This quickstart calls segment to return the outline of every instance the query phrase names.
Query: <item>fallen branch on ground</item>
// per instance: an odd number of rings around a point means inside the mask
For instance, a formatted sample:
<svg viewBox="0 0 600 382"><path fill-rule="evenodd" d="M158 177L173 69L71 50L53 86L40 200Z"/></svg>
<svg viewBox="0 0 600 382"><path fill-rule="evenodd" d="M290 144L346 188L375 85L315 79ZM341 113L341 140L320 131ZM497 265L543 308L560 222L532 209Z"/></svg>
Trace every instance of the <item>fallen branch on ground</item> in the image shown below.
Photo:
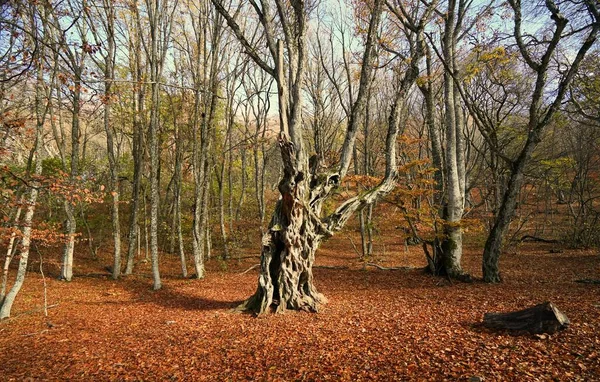
<svg viewBox="0 0 600 382"><path fill-rule="evenodd" d="M546 239L534 236L528 235L524 235L526 236L521 237L520 242L540 242L552 244L556 244L560 242L558 240L550 239Z"/></svg>
<svg viewBox="0 0 600 382"><path fill-rule="evenodd" d="M36 313L42 311L43 311L46 309L50 309L55 307L59 305L58 303L50 305L49 305L46 307L42 306L37 308L26 311L23 312L15 316L14 318L24 315L26 315Z"/></svg>
<svg viewBox="0 0 600 382"><path fill-rule="evenodd" d="M238 274L241 275L245 274L254 269L260 266L260 264L256 264L252 266L244 271Z"/></svg>
<svg viewBox="0 0 600 382"><path fill-rule="evenodd" d="M46 332L48 332L48 329L45 329L40 332L37 332L25 334L21 335L24 337L28 337L36 335L40 335Z"/></svg>
<svg viewBox="0 0 600 382"><path fill-rule="evenodd" d="M398 267L385 267L375 263L366 263L363 265L367 266L371 266L377 268L381 270L413 270L418 268L410 266Z"/></svg>
<svg viewBox="0 0 600 382"><path fill-rule="evenodd" d="M580 280L575 280L576 283L591 284L600 284L600 279L578 279Z"/></svg>

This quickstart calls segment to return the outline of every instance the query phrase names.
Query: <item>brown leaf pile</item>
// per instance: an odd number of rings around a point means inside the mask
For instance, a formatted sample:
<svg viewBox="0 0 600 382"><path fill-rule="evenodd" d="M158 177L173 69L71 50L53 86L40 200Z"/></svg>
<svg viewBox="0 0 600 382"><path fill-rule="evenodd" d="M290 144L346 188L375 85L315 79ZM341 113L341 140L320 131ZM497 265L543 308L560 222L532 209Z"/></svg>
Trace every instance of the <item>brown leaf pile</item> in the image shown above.
<svg viewBox="0 0 600 382"><path fill-rule="evenodd" d="M40 274L31 272L13 310L13 318L0 323L0 380L160 380L229 381L258 380L278 381L441 380L600 380L600 286L574 283L575 278L600 278L600 257L593 252L566 250L558 254L548 254L549 247L534 245L504 257L502 265L506 282L499 285L449 283L414 270L361 269L349 240L341 236L325 244L317 260L320 265L348 267L344 269L315 268L317 287L330 301L319 314L297 312L259 317L229 312L234 306L255 290L256 270L239 275L258 260L232 261L225 272L213 261L205 280L183 280L176 276L177 262L176 258L165 258L163 266L172 274L165 277L163 291L152 292L148 264L140 268L140 274L116 282L109 280L98 262L81 265L73 282L66 283L47 278L49 314L46 318L40 309L43 299L43 283ZM520 309L547 300L554 302L571 320L571 328L553 335L515 335L483 329L479 324L484 313ZM379 263L386 266L424 266L423 254L417 247L405 252L403 246L391 243ZM480 250L467 250L464 259L465 269L480 277Z"/></svg>

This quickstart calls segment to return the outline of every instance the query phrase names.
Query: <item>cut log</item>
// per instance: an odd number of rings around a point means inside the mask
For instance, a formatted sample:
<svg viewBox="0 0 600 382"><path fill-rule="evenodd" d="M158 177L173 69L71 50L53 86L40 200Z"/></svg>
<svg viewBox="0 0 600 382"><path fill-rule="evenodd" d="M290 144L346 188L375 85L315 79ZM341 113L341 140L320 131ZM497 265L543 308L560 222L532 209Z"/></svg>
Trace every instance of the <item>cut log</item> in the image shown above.
<svg viewBox="0 0 600 382"><path fill-rule="evenodd" d="M483 323L485 327L496 329L503 329L513 331L525 331L534 334L546 333L551 334L568 327L570 322L566 315L559 311L555 305L549 302L544 302L533 307L518 311L506 313L488 313L484 314Z"/></svg>

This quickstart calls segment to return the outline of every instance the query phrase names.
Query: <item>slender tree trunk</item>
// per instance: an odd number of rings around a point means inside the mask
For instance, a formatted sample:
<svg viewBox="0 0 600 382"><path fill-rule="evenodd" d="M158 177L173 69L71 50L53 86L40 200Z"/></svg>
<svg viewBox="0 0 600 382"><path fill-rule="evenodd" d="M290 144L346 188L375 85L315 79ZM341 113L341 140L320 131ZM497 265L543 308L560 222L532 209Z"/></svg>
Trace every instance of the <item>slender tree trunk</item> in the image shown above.
<svg viewBox="0 0 600 382"><path fill-rule="evenodd" d="M15 229L11 234L7 247L6 255L4 264L3 268L2 279L0 290L0 307L6 295L6 290L8 279L8 275L11 263L13 259L16 252L15 244L17 241L17 234ZM20 226L20 222L22 210L22 206L25 201L25 197L24 195L19 198L19 204L15 213L13 227L15 228Z"/></svg>
<svg viewBox="0 0 600 382"><path fill-rule="evenodd" d="M67 242L64 247L60 280L71 281L73 274L73 261L75 238L76 228L75 207L71 201L66 198L64 204L66 215L66 228ZM71 165L70 178L74 182L78 174L79 154L80 130L79 126L80 122L80 100L81 82L76 82L75 86L73 102L73 110L71 136L72 143L71 146Z"/></svg>
<svg viewBox="0 0 600 382"><path fill-rule="evenodd" d="M155 63L154 67L151 67L151 74L150 78L151 84L151 103L149 137L150 159L150 248L152 265L153 285L154 290L161 289L162 285L160 278L158 244L159 195L159 136L159 118L158 111L160 100L159 92L160 88L158 82L159 79L157 63L157 31L155 30L152 39L152 59ZM154 12L158 12L158 7L156 7ZM155 29L159 27L155 25Z"/></svg>
<svg viewBox="0 0 600 382"><path fill-rule="evenodd" d="M263 151L258 148L263 146L258 142L259 137L258 128L257 129L257 141L253 150L254 158L254 165L255 169L254 174L255 196L257 204L258 210L258 216L260 224L261 232L263 232L263 224L265 216L264 193L264 182L262 181L263 177L264 169L262 165L263 161L259 156L267 154Z"/></svg>
<svg viewBox="0 0 600 382"><path fill-rule="evenodd" d="M195 195L193 233L193 247L196 278L203 278L205 273L204 264L204 257L210 255L210 251L205 253L205 246L208 246L208 202L211 174L209 156L212 143L215 117L218 97L219 81L217 74L219 61L219 50L221 34L221 20L218 16L213 23L210 57L209 55L207 35L209 31L207 21L209 16L205 15L206 19L201 20L201 25L196 25L195 42L199 52L195 58L195 67L198 72L202 71L203 75L201 80L197 79L194 120L194 133L196 137L194 141L194 161ZM200 100L200 85L204 89L209 89L208 96ZM197 144L198 139L201 144Z"/></svg>
<svg viewBox="0 0 600 382"><path fill-rule="evenodd" d="M227 259L230 257L225 219L225 197L224 193L225 185L225 164L227 160L227 154L222 156L220 166L220 170L217 175L217 180L219 191L218 204L219 202L219 217L220 229L223 242L223 258ZM234 121L228 117L228 124L226 134L223 143L224 150L227 148L227 144L231 139L231 134Z"/></svg>
<svg viewBox="0 0 600 382"><path fill-rule="evenodd" d="M229 134L228 144L229 148L228 153L228 163L227 167L228 181L228 220L229 232L233 232L233 221L234 217L233 210L233 134ZM232 129L235 122L232 120Z"/></svg>
<svg viewBox="0 0 600 382"><path fill-rule="evenodd" d="M186 263L186 258L184 245L184 241L182 229L181 218L181 195L182 194L178 193L176 199L176 226L178 242L178 247L180 258L182 270L182 277L187 279L188 273Z"/></svg>
<svg viewBox="0 0 600 382"><path fill-rule="evenodd" d="M138 36L133 43L133 47L134 67L133 69L134 83L132 87L132 91L133 130L132 154L133 158L133 173L131 205L129 224L129 233L127 257L127 262L125 271L125 275L129 275L133 273L136 245L139 240L138 236L140 231L139 223L140 193L142 177L142 170L144 166L143 144L144 140L144 130L142 117L145 113L144 104L145 97L144 86L142 85L143 77L143 71L141 61L141 41Z"/></svg>
<svg viewBox="0 0 600 382"><path fill-rule="evenodd" d="M212 168L209 164L209 160L206 160L204 173L205 175L204 184L206 184L202 197L202 212L201 217L203 226L203 230L202 245L205 246L205 250L206 258L211 259L212 255L212 240L210 222L210 209L211 189L209 181L212 175Z"/></svg>
<svg viewBox="0 0 600 382"><path fill-rule="evenodd" d="M453 77L455 73L455 48L456 40L454 36L456 25L456 9L457 4L455 0L450 0L448 7L448 13L446 17L442 46L444 59L447 67L444 73L444 100L446 140L446 156L445 171L446 189L444 215L444 238L442 242L444 272L451 277L459 277L463 275L461 264L462 252L462 230L461 223L464 205L463 190L461 190L460 153L462 134L457 122L457 110L460 106L456 104L455 88Z"/></svg>
<svg viewBox="0 0 600 382"><path fill-rule="evenodd" d="M237 205L235 208L235 221L240 220L240 215L242 211L242 207L244 204L244 197L246 193L246 185L247 181L246 166L247 166L246 159L246 147L245 145L241 147L240 158L240 184L241 182L240 189L240 196L238 199Z"/></svg>
<svg viewBox="0 0 600 382"><path fill-rule="evenodd" d="M114 31L114 22L115 18L113 5L111 1L107 1L104 3L107 20L107 51L105 59L105 93L104 116L104 127L106 135L110 175L110 183L112 199L112 228L114 248L113 257L113 261L112 278L116 280L121 276L121 238L119 208L119 203L120 195L118 173L119 175L118 153L115 147L113 129L111 125L112 93L112 82L114 78L115 40Z"/></svg>
<svg viewBox="0 0 600 382"><path fill-rule="evenodd" d="M230 257L228 245L228 237L225 222L225 214L224 185L224 171L225 173L224 162L221 167L221 171L218 175L219 179L218 178L219 195L218 199L219 207L219 219L221 235L223 242L223 259L227 259Z"/></svg>
<svg viewBox="0 0 600 382"><path fill-rule="evenodd" d="M35 178L31 180L31 186L29 190L29 194L26 200L25 215L22 221L22 234L19 258L19 263L15 280L9 292L0 299L0 319L9 318L14 301L24 282L26 274L31 242L31 234L33 218L35 212L38 194L39 183ZM34 176L41 176L42 172L42 161L41 154L43 143L42 139L44 123L48 109L43 103L45 97L44 90L44 73L41 59L38 58L43 56L44 47L42 47L38 57L36 89L35 97L36 119L35 141L31 157L35 159ZM32 24L34 24L33 19L32 15Z"/></svg>
<svg viewBox="0 0 600 382"><path fill-rule="evenodd" d="M499 269L499 262L502 246L502 241L511 222L516 209L519 193L524 181L524 173L525 165L531 157L537 144L534 140L528 140L521 154L515 163L510 177L501 203L495 218L494 223L484 246L483 267L484 281L494 283L502 281Z"/></svg>
<svg viewBox="0 0 600 382"><path fill-rule="evenodd" d="M361 239L363 254L363 258L369 258L372 256L373 246L373 230L372 219L373 205L368 205L366 212L364 209L359 212L361 235ZM363 160L362 173L367 176L371 175L369 171L369 163L370 143L369 139L370 133L370 123L371 125L370 117L369 104L371 100L371 88L370 86L366 101L367 107L365 111L365 120L363 128L364 143L363 144Z"/></svg>
<svg viewBox="0 0 600 382"><path fill-rule="evenodd" d="M204 235L205 230L202 218L203 196L205 187L204 176L203 156L207 154L201 148L199 143L201 136L206 136L200 132L200 91L195 91L195 109L193 129L193 151L192 156L193 160L193 164L192 168L195 186L193 214L192 239L192 246L194 261L195 273L195 277L199 279L203 278L205 273L204 266ZM204 129L204 121L201 128Z"/></svg>
<svg viewBox="0 0 600 382"><path fill-rule="evenodd" d="M174 228L172 237L177 238L178 246L178 250L180 257L183 277L187 278L186 256L185 255L181 222L181 201L182 177L183 147L183 139L180 128L177 123L174 123L175 135L176 156L175 165L175 172L174 176L175 180L174 191L174 225L173 223Z"/></svg>
<svg viewBox="0 0 600 382"><path fill-rule="evenodd" d="M237 203L235 215L235 220L239 221L242 208L244 202L247 184L247 175L246 170L247 162L246 155L247 157L246 150L247 150L245 145L242 145L240 152L241 163L240 166L240 176L241 180L240 193ZM247 132L247 127L245 131ZM247 134L244 135L245 138Z"/></svg>
<svg viewBox="0 0 600 382"><path fill-rule="evenodd" d="M16 278L14 283L8 294L0 301L0 320L10 316L13 303L23 284L25 278L27 267L31 241L31 228L37 200L38 193L37 182L34 182L29 193L25 215L23 219L23 233L21 241L21 247L19 257L19 263ZM42 143L41 139L42 131L41 125L37 130L36 147L35 147L37 159L34 174L41 175L42 171L41 159L38 155L40 154Z"/></svg>
<svg viewBox="0 0 600 382"><path fill-rule="evenodd" d="M523 40L521 28L522 18L521 2L508 0L514 12L514 35L522 57L535 74L536 80L530 103L527 128L528 135L527 140L512 167L508 183L505 190L502 201L484 248L482 268L485 282L498 282L502 280L499 270L499 261L503 238L516 209L518 194L524 181L524 174L525 168L532 156L535 149L542 139L542 134L559 108L573 78L585 56L595 43L600 29L600 15L597 2L583 2L587 8L590 24L586 37L582 41L570 67L566 67L558 85L554 98L550 103L545 99L547 92L547 73L554 53L563 37L563 33L569 21L554 2L550 1L545 3L546 7L551 14L551 19L555 24L552 37L546 46L540 58L533 58L527 45ZM550 106L542 109L543 102L548 102ZM542 52L536 52L537 57Z"/></svg>
<svg viewBox="0 0 600 382"><path fill-rule="evenodd" d="M444 186L444 179L443 172L444 166L442 145L439 130L436 125L434 92L432 78L433 76L431 52L429 46L425 46L427 75L427 79L426 83L419 86L424 98L424 106L425 122L429 137L432 160L432 164L435 169L434 176L435 183L434 187L436 191L434 201L437 205L441 205L442 199L441 193Z"/></svg>
<svg viewBox="0 0 600 382"><path fill-rule="evenodd" d="M159 262L158 233L160 194L160 150L161 144L159 120L160 96L160 81L169 40L175 7L170 8L166 1L153 0L148 3L148 13L150 28L150 36L148 56L150 65L151 101L149 132L150 170L150 246L153 280L153 290L160 290L162 286L160 277Z"/></svg>

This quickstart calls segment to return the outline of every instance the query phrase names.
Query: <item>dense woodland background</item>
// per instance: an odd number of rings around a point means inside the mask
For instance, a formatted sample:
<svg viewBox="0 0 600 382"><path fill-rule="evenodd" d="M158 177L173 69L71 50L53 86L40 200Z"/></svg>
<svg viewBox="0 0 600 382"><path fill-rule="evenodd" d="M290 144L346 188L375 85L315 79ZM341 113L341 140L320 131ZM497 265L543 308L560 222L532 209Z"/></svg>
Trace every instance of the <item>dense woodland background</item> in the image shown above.
<svg viewBox="0 0 600 382"><path fill-rule="evenodd" d="M312 269L320 243L337 233L351 242L351 250L364 267L388 268L379 264L390 240L422 255L422 265L432 274L460 281L503 282L500 257L529 241L553 246L553 250L597 248L600 243L600 149L599 4L595 0L530 2L416 1L267 1L177 0L27 1L0 1L0 176L3 265L0 317L8 317L29 268L71 282L79 261L94 261L116 280L150 264L154 290L162 289L161 265L178 259L181 278L205 278L207 261L223 266L262 254L257 292L240 307L260 314L274 308L317 311L326 300L314 287ZM482 272L462 269L463 242L475 246Z"/></svg>
<svg viewBox="0 0 600 382"><path fill-rule="evenodd" d="M595 0L500 1L434 0L303 1L299 0L0 0L0 245L3 266L0 299L0 322L0 378L278 380L441 380L592 380L600 376L598 302L600 226L600 47L596 40L600 25L600 3ZM572 320L568 330L555 334L516 336L483 328L479 323L484 312L517 310L550 299ZM320 312L265 316L261 313L287 310ZM262 317L229 314L232 308L251 311Z"/></svg>

